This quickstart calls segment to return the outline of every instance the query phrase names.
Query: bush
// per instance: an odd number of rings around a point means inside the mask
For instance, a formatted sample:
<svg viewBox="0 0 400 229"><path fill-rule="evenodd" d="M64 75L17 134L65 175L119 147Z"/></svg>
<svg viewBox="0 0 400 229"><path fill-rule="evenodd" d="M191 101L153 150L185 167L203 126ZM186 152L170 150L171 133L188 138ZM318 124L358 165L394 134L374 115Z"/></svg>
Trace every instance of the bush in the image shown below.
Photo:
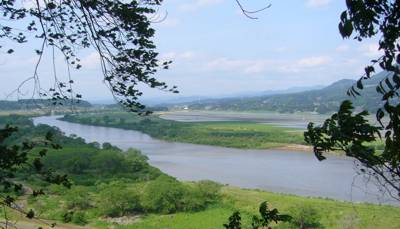
<svg viewBox="0 0 400 229"><path fill-rule="evenodd" d="M89 222L87 220L84 212L78 211L73 213L71 222L78 225L85 225Z"/></svg>
<svg viewBox="0 0 400 229"><path fill-rule="evenodd" d="M65 196L66 200L66 207L70 210L85 210L91 208L91 202L88 189L83 187L76 187L72 188L74 189L69 190Z"/></svg>
<svg viewBox="0 0 400 229"><path fill-rule="evenodd" d="M165 176L161 176L155 180L150 182L145 188L144 193L142 200L143 205L147 211L151 212L164 213L173 213L183 209L183 202L182 200L185 195L185 189L184 185L176 180L176 179Z"/></svg>
<svg viewBox="0 0 400 229"><path fill-rule="evenodd" d="M130 213L143 211L140 202L140 196L138 191L136 190L129 189L124 185L117 183L110 183L105 189L101 190L99 194L99 198L97 202L98 207L100 210L102 215L107 216L114 217L118 217L126 215Z"/></svg>
<svg viewBox="0 0 400 229"><path fill-rule="evenodd" d="M191 186L187 186L185 192L183 199L183 211L197 211L205 209L208 205L216 202L221 198L220 193L221 185L215 182L211 181L200 181Z"/></svg>
<svg viewBox="0 0 400 229"><path fill-rule="evenodd" d="M114 146L111 144L107 142L106 142L102 144L102 149L108 150L121 151L118 147Z"/></svg>
<svg viewBox="0 0 400 229"><path fill-rule="evenodd" d="M220 199L220 191L221 185L211 181L201 181L194 184L186 185L176 180L176 179L165 176L161 176L146 186L142 200L142 203L146 210L150 212L163 213L167 214L170 213L174 213L180 211L197 211L205 209L209 204L214 203Z"/></svg>
<svg viewBox="0 0 400 229"><path fill-rule="evenodd" d="M311 206L309 205L297 205L297 206L290 210L289 214L292 218L290 222L282 224L282 228L288 228L295 229L299 228L304 229L308 229L323 228L319 221L320 221L320 216L317 210Z"/></svg>
<svg viewBox="0 0 400 229"><path fill-rule="evenodd" d="M69 212L65 212L62 216L62 222L67 223L71 222L72 221L73 213L72 211L67 211Z"/></svg>
<svg viewBox="0 0 400 229"><path fill-rule="evenodd" d="M204 199L206 204L210 204L215 202L219 200L221 197L220 192L222 185L216 182L208 180L204 180L196 183L196 187L199 191Z"/></svg>
<svg viewBox="0 0 400 229"><path fill-rule="evenodd" d="M100 150L92 159L91 168L98 172L98 173L105 174L113 174L122 172L126 172L124 171L123 171L126 167L124 164L125 161L122 153L118 151L110 150Z"/></svg>
<svg viewBox="0 0 400 229"><path fill-rule="evenodd" d="M65 223L73 223L79 225L86 225L88 222L85 216L84 212L78 211L77 212L71 211L66 211L62 216L62 221Z"/></svg>

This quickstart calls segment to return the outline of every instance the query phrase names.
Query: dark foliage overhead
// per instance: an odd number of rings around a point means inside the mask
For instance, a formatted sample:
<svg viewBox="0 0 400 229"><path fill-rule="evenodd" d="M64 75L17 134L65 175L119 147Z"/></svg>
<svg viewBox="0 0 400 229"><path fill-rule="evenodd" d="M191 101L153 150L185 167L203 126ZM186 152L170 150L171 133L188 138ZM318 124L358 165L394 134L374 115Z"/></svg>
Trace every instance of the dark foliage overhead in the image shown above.
<svg viewBox="0 0 400 229"><path fill-rule="evenodd" d="M381 105L376 112L376 119L379 124L378 128L365 121L366 112L353 114L353 107L349 101L343 102L338 113L335 114L320 127L315 127L312 123L308 125L308 130L305 134L305 139L314 146L314 151L318 159L324 159L321 152L337 149L345 150L346 155L356 158L360 163L360 171L375 178L384 190L400 201L400 105L399 100L400 78L400 47L399 43L400 33L400 0L346 0L347 10L342 13L340 17L339 31L344 38L353 37L360 42L368 38L379 37L379 49L383 54L378 59L372 60L372 64L365 68L365 74L348 91L348 95L355 97L363 95L359 92L364 90L364 81L375 77L371 74L375 71L376 64L386 73L387 77L381 80L375 89L381 96ZM385 147L382 152L377 152L365 144L378 139L384 139Z"/></svg>
<svg viewBox="0 0 400 229"><path fill-rule="evenodd" d="M42 96L49 97L55 100L66 99L73 95L77 98L81 98L81 94L73 94L72 87L73 82L72 78L67 82L60 82L54 72L55 86L49 89L44 89L40 87L38 68L45 52L49 51L49 55L54 55L55 50L60 52L64 58L66 65L77 69L82 68L77 54L80 49L95 49L99 56L104 79L116 100L132 111L142 111L145 107L136 100L143 94L138 88L138 84L144 84L150 87L168 91L177 92L176 87L168 88L166 84L157 80L153 75L161 68L168 68L169 61L162 63L157 59L158 55L155 49L156 47L152 40L155 32L151 27L152 19L156 13L156 7L162 2L158 0L135 0L131 1L95 0L67 0L55 1L51 0L39 1L32 1L32 6L27 6L15 0L1 0L0 5L1 20L0 25L0 40L11 41L22 44L38 39L42 44L34 50L38 55L38 60L32 77L27 79L35 81L35 92ZM1 47L5 53L12 54L15 50ZM53 60L53 68L56 68Z"/></svg>

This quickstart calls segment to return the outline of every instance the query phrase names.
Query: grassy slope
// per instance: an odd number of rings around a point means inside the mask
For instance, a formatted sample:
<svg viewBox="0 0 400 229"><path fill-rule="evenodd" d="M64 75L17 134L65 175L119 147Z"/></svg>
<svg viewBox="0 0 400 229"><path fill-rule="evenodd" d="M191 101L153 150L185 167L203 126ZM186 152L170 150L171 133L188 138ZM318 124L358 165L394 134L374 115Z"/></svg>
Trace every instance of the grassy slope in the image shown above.
<svg viewBox="0 0 400 229"><path fill-rule="evenodd" d="M86 214L96 222L86 226L88 228L111 228L132 229L157 229L161 228L165 229L169 228L174 229L204 229L223 228L222 224L227 222L228 217L236 210L240 210L242 218L243 228L250 228L250 220L252 215L257 213L259 204L267 199L271 208L276 208L282 213L290 213L290 211L298 206L303 205L313 206L319 213L320 217L320 223L326 228L344 228L344 224L349 225L349 218L353 218L353 228L372 229L395 229L400 228L400 208L389 206L383 206L367 204L354 204L347 202L343 202L326 199L300 197L292 195L280 194L254 190L247 190L230 187L224 187L222 191L223 195L222 203L208 208L207 210L190 213L181 213L166 215L152 214L145 216L141 216L135 223L128 225L119 225L107 223L102 219L93 218L92 210ZM49 212L58 210L57 200L50 198L45 198L48 200L46 210ZM16 217L21 221L26 223L40 225L36 222L28 221L20 217ZM79 228L79 226L69 226L65 224L61 228ZM279 228L283 225L275 225L274 228Z"/></svg>
<svg viewBox="0 0 400 229"><path fill-rule="evenodd" d="M245 229L250 227L250 219L252 214L257 214L259 204L266 199L270 203L271 207L277 208L281 213L288 213L292 209L299 205L310 205L318 210L321 216L321 224L326 228L343 228L345 223L349 218L353 217L354 228L389 229L395 229L400 228L400 208L365 204L355 204L330 200L313 198L309 198L251 190L246 190L229 187L223 188L224 198L224 203L219 206L212 207L205 211L193 213L181 213L170 215L150 215L143 217L134 224L116 226L116 228L129 229L139 229L143 228L147 229L170 228L179 229L222 228L222 224L227 222L227 219L235 209L240 209ZM105 228L110 225L99 222L94 227Z"/></svg>
<svg viewBox="0 0 400 229"><path fill-rule="evenodd" d="M63 120L85 124L114 127L128 129L138 130L157 138L170 141L184 142L198 144L212 145L239 148L264 149L285 146L289 144L304 144L302 131L294 129L278 127L250 122L214 122L186 123L164 120L154 116L143 118L131 114L119 112L113 113L87 114L81 114L77 116L68 116ZM109 121L104 121L106 116Z"/></svg>

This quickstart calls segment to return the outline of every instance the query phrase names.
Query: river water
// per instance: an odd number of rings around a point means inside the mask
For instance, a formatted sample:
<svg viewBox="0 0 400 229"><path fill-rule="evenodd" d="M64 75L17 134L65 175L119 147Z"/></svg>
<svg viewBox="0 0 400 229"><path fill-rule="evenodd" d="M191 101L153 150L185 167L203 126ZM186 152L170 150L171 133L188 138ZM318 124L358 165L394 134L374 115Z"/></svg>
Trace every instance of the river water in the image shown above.
<svg viewBox="0 0 400 229"><path fill-rule="evenodd" d="M88 142L97 142L101 143L108 142L122 149L136 148L149 157L149 163L166 173L184 181L193 181L205 179L213 180L221 183L244 188L256 188L275 192L292 194L304 196L323 197L356 202L365 202L389 204L397 203L380 193L372 181L366 183L366 178L356 173L354 160L342 157L329 156L327 160L320 162L309 152L303 152L272 150L249 150L170 142L155 139L141 132L114 128L93 126L78 124L57 120L57 116L34 117L34 124L45 124L57 127L67 135L74 134L83 138Z"/></svg>

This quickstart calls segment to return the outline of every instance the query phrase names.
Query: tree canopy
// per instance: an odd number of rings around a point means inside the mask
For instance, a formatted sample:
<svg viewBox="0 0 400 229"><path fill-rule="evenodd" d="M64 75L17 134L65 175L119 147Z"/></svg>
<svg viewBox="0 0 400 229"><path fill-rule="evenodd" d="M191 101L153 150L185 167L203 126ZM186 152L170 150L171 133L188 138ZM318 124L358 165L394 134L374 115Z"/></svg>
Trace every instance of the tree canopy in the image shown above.
<svg viewBox="0 0 400 229"><path fill-rule="evenodd" d="M156 47L152 39L155 32L151 27L157 10L157 6L161 4L162 0L140 0L124 1L104 0L100 1L94 0L65 0L57 1L49 0L28 2L32 4L23 4L15 0L1 0L0 5L0 11L2 18L0 25L0 40L6 40L20 44L24 44L34 39L40 41L41 45L34 50L38 57L33 76L27 79L23 83L31 80L35 82L34 93L40 96L50 98L57 102L71 97L80 99L81 95L73 92L72 86L74 82L69 75L68 82L60 82L54 73L55 80L53 88L41 88L38 67L42 61L42 57L48 50L54 59L54 52L58 51L64 58L65 64L70 68L81 68L79 56L79 50L93 48L98 54L104 79L116 100L132 111L141 111L145 106L136 100L142 93L137 86L143 84L150 87L173 92L177 92L176 87L169 87L163 82L158 81L153 75L160 69L168 69L169 61L161 63L158 59ZM15 50L0 46L7 54L12 54Z"/></svg>
<svg viewBox="0 0 400 229"><path fill-rule="evenodd" d="M400 77L400 46L399 42L400 36L400 0L346 0L347 10L343 11L340 17L339 30L343 38L348 38L352 37L359 42L372 37L379 38L379 50L383 53L379 58L371 60L371 64L365 68L365 73L354 86L348 90L348 94L355 97L361 95L359 91L364 89L363 81L374 77L374 73L377 66L386 73L386 77L376 86L376 91L381 95L382 105L375 113L378 126L371 124L366 120L367 112L361 112L353 115L353 107L349 101L344 101L340 107L339 112L335 114L322 125L315 127L313 123L308 124L308 130L305 134L305 140L314 146L314 151L318 159L324 160L323 152L338 149L344 150L346 155L357 159L360 163L360 171L375 178L379 185L393 197L400 200L400 105L399 101ZM366 143L382 139L386 145L383 151L376 151Z"/></svg>

